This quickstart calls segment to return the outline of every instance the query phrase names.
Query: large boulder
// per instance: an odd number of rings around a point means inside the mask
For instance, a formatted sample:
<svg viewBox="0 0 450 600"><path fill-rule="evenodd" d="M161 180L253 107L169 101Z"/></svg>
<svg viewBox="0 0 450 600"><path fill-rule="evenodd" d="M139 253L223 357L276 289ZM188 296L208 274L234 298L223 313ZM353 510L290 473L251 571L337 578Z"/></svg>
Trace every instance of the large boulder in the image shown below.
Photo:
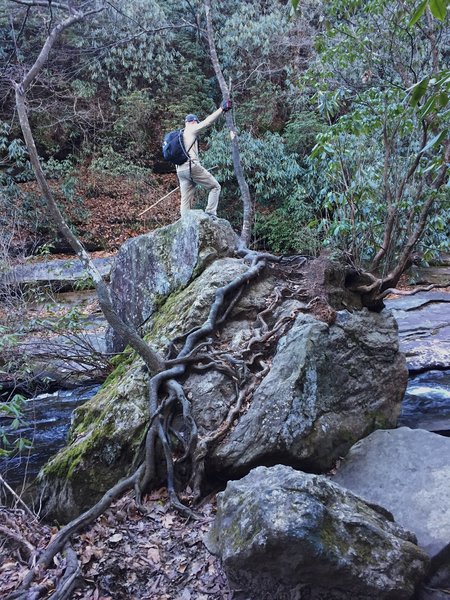
<svg viewBox="0 0 450 600"><path fill-rule="evenodd" d="M426 370L437 369L450 369L450 292L429 291L415 294L411 296L404 296L384 301L387 308L391 310L398 323L400 340L400 349L405 354L409 370L421 373Z"/></svg>
<svg viewBox="0 0 450 600"><path fill-rule="evenodd" d="M450 587L450 514L448 500L450 493L450 439L422 430L403 427L396 430L384 431L377 431L361 441L352 448L334 477L334 481L360 495L368 501L378 503L392 512L397 522L415 533L419 545L430 555L431 562L426 585L419 591L418 600L443 600L449 596L447 591Z"/></svg>
<svg viewBox="0 0 450 600"><path fill-rule="evenodd" d="M201 273L210 263L219 258L232 255L238 247L238 239L228 221L222 219L213 221L202 211L190 211L186 217L170 225L131 239L121 246L111 273L111 284L115 309L124 321L137 328L141 326L147 321L170 294L185 287L190 281ZM117 352L124 349L124 343L113 330L109 330L107 336L108 349Z"/></svg>
<svg viewBox="0 0 450 600"><path fill-rule="evenodd" d="M61 521L67 521L89 507L112 485L121 477L128 473L139 450L149 417L147 384L148 376L142 360L128 347L123 353L114 360L116 367L94 398L74 411L68 445L49 461L41 471L37 479L38 492L45 507L46 513ZM173 294L151 319L151 332L146 339L158 350L163 351L172 338L206 320L217 287L225 285L248 268L239 259L219 259L209 267L185 289ZM260 293L264 298L264 288L259 287Z"/></svg>
<svg viewBox="0 0 450 600"><path fill-rule="evenodd" d="M270 370L244 404L244 412L226 438L209 448L205 466L208 478L217 474L223 479L244 473L254 466L279 462L299 465L306 469L325 470L358 439L378 427L394 426L407 376L403 358L398 352L396 326L389 314L371 314L365 310L340 310L339 278L331 277L332 264L320 262L308 267L314 274L313 293L323 298L317 305L306 296L310 281L301 271L297 275L303 291L294 297L284 297L286 273L278 268L267 268L259 279L247 284L239 300L211 342L219 360L223 351L240 365L244 356L248 363L246 372L257 375L262 366L256 361L251 364L243 349L265 331L264 323L269 331L281 321L289 332L276 341L256 344ZM147 373L141 360L129 349L116 359L116 368L95 398L75 412L68 446L48 463L38 477L39 492L46 509L63 521L89 506L115 481L127 473L141 456L142 440L148 420ZM206 320L217 289L246 272L248 265L243 259L221 258L209 265L189 283L160 302L157 310L151 314L143 328L146 340L161 353L165 353L172 339L200 325ZM228 368L189 373L184 383L201 438L213 432L225 421L236 400L236 378ZM326 281L333 281L335 306L331 309L326 302ZM309 305L320 309L317 317L303 313ZM268 314L267 307L272 304L277 307Z"/></svg>
<svg viewBox="0 0 450 600"><path fill-rule="evenodd" d="M369 502L374 502L383 506L393 514L396 521L416 534L419 544L432 558L440 553L450 542L450 439L419 429L400 428L387 431L376 431L353 446L339 467L334 477L334 481L365 498Z"/></svg>
<svg viewBox="0 0 450 600"><path fill-rule="evenodd" d="M292 464L306 470L323 471L331 467L335 460L346 453L353 443L377 428L395 427L407 381L407 372L403 356L399 353L396 324L389 313L369 313L366 309L352 313L344 311L337 312L335 324L329 325L309 315L299 314L288 334L280 340L270 371L254 393L250 407L227 438L213 453L211 460L211 470L229 469L236 474L242 473L259 464Z"/></svg>
<svg viewBox="0 0 450 600"><path fill-rule="evenodd" d="M208 548L220 557L232 587L244 591L244 598L254 600L317 600L321 599L334 600L399 600L411 598L418 584L424 576L428 560L426 554L416 546L414 536L394 522L388 512L369 505L356 496L321 476L302 473L284 465L270 468L258 467L240 481L229 482L225 491L218 495L218 507L216 519L206 541Z"/></svg>
<svg viewBox="0 0 450 600"><path fill-rule="evenodd" d="M353 446L334 476L334 481L363 497L368 501L380 504L391 512L398 523L414 532L418 539L418 543L433 559L440 555L450 542L450 439L419 429L414 430L403 427L395 430L376 431Z"/></svg>

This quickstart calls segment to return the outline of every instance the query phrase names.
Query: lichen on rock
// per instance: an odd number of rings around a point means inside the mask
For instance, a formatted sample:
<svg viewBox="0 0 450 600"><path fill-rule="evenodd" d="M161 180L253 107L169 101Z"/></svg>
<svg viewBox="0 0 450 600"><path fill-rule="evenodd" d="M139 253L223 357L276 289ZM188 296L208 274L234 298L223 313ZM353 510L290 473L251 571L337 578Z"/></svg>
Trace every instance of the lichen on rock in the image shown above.
<svg viewBox="0 0 450 600"><path fill-rule="evenodd" d="M415 536L392 521L386 513L364 503L361 499L322 476L298 472L289 467L279 465L271 468L257 467L241 480L229 482L225 491L218 495L218 510L213 526L206 539L207 548L220 556L232 588L243 590L249 600L327 599L338 600L406 600L412 597L416 587L426 572L428 557L415 543Z"/></svg>
<svg viewBox="0 0 450 600"><path fill-rule="evenodd" d="M227 221L212 222L203 211L189 211L187 216L170 225L131 239L121 246L111 273L111 282L112 294L115 310L124 321L137 328L144 324L155 312L169 295L183 288L215 260L233 254L238 245L238 238ZM110 329L107 335L108 350L117 352L124 349L124 342Z"/></svg>

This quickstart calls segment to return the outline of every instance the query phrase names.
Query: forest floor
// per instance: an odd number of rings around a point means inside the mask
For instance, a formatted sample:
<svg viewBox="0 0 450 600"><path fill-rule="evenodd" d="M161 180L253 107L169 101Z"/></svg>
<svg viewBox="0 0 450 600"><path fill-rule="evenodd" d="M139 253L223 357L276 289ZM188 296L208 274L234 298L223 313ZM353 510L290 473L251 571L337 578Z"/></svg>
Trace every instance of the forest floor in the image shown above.
<svg viewBox="0 0 450 600"><path fill-rule="evenodd" d="M218 559L210 554L202 542L211 525L215 511L215 498L211 499L198 510L200 519L188 521L171 508L166 500L165 490L159 490L146 497L144 504L148 513L144 517L137 509L133 499L128 495L118 500L90 526L74 536L73 545L78 557L80 570L78 586L71 596L75 600L228 600L233 597ZM32 520L25 510L0 508L0 530L3 540L0 544L0 598L5 598L17 588L35 560L36 553L48 543L57 529ZM53 568L38 576L34 583L46 591L39 598L50 598L65 569L65 561L59 554Z"/></svg>
<svg viewBox="0 0 450 600"><path fill-rule="evenodd" d="M163 174L152 174L146 177L135 178L94 173L87 168L82 168L71 179L48 180L58 204L88 250L116 251L126 239L174 222L179 218L179 208L180 198L178 189L145 213L140 214L178 186L178 181L175 173ZM49 221L42 201L38 199L39 195L36 182L21 183L21 190L24 194L10 213L10 230L15 232L11 245L17 252L22 246L28 249L43 247L52 254L61 247L64 253L64 244L54 242L55 230Z"/></svg>

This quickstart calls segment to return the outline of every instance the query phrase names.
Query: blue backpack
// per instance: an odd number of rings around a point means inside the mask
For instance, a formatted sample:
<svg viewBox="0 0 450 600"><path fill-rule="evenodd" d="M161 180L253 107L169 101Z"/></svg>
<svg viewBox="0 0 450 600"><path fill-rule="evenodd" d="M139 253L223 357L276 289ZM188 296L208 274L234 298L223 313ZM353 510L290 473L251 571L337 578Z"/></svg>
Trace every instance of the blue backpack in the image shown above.
<svg viewBox="0 0 450 600"><path fill-rule="evenodd" d="M179 129L165 134L162 146L162 151L164 159L177 165L181 165L188 161L190 157L184 146L183 139L183 129Z"/></svg>

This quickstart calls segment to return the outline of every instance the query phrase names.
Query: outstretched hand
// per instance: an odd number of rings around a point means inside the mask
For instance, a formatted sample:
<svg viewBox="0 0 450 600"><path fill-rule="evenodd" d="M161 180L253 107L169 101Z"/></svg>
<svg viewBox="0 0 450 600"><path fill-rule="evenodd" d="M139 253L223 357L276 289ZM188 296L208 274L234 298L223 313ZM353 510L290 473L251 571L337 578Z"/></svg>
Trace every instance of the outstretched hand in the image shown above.
<svg viewBox="0 0 450 600"><path fill-rule="evenodd" d="M232 109L232 102L229 98L228 100L223 100L221 107L224 113Z"/></svg>

